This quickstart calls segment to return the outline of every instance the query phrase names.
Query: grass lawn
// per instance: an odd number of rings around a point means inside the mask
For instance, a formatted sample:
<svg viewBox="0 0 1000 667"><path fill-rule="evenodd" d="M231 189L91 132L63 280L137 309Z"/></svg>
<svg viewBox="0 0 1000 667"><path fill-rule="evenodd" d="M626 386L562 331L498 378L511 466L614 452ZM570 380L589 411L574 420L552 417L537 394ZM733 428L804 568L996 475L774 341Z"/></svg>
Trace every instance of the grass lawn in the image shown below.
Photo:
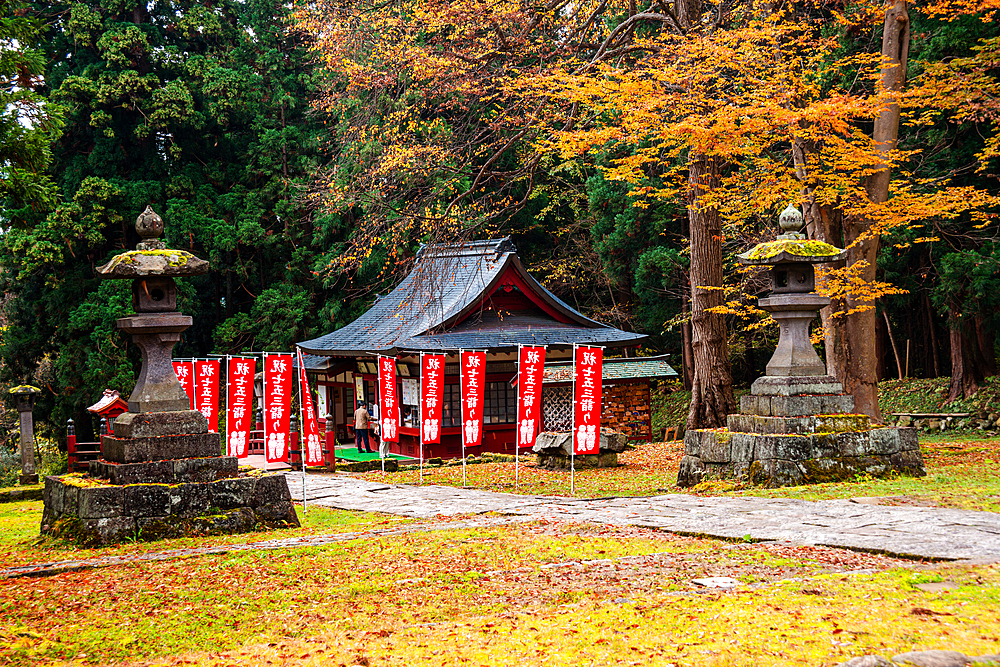
<svg viewBox="0 0 1000 667"><path fill-rule="evenodd" d="M297 508L302 528L231 535L175 539L152 542L132 542L105 548L80 548L69 542L39 537L43 501L0 503L0 568L28 564L87 559L105 556L115 556L144 552L194 548L233 543L243 543L310 535L344 532L360 532L374 528L384 528L414 521L405 518L379 514L332 510L320 507L310 507L306 513Z"/></svg>
<svg viewBox="0 0 1000 667"><path fill-rule="evenodd" d="M931 505L1000 512L1000 441L971 434L948 434L922 437L920 443L928 475L923 478L899 477L883 480L861 477L853 481L776 489L743 488L731 483L705 482L693 491L702 495L750 495L799 498L810 500L861 497L884 497L886 503ZM683 453L683 443L677 442L640 444L635 450L620 455L621 466L617 468L584 470L576 472L576 496L583 497L625 496L693 492L676 486L678 464ZM532 466L533 457L524 457L519 472L518 493L569 496L570 492L570 473L538 469ZM506 492L515 492L515 463L491 463L466 466L468 485L474 488ZM424 467L423 483L462 486L462 467ZM374 481L415 484L420 476L415 469L392 473L370 472L356 475Z"/></svg>
<svg viewBox="0 0 1000 667"><path fill-rule="evenodd" d="M540 522L357 539L325 546L264 552L242 552L124 565L39 578L6 580L0 588L0 665L129 663L147 665L631 665L833 665L857 654L876 653L888 656L913 649L949 648L975 655L1000 651L1000 566L916 563L822 547L727 543L631 528ZM38 503L11 503L1 534L31 535L40 517ZM699 588L691 580L706 576L729 576L741 583L729 592ZM341 513L310 510L317 522L305 530L347 527ZM953 581L954 588L934 593L916 589L915 583ZM37 549L8 535L4 547ZM355 513L359 526L383 519Z"/></svg>

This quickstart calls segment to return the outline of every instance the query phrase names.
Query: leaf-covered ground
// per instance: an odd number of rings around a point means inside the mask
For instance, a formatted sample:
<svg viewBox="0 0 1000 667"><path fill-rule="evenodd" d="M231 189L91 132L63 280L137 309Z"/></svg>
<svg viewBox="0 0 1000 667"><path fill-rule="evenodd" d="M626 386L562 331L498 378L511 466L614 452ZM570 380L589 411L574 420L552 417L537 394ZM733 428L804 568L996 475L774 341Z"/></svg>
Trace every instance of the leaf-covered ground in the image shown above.
<svg viewBox="0 0 1000 667"><path fill-rule="evenodd" d="M357 539L322 547L211 555L161 562L146 562L34 579L7 579L0 588L0 665L33 665L66 662L77 664L320 665L830 665L862 653L892 654L911 649L952 648L974 654L1000 651L1000 570L997 566L933 565L821 547L732 543L677 536L643 529L540 522ZM729 576L741 584L733 591L700 588L691 580L707 576ZM914 583L950 580L958 587L933 594L914 588ZM39 516L32 503L19 503L24 526ZM339 512L318 511L335 523ZM8 518L6 526L17 528L18 520Z"/></svg>
<svg viewBox="0 0 1000 667"><path fill-rule="evenodd" d="M898 477L882 480L861 476L848 482L823 484L777 489L742 488L731 483L704 483L692 491L702 495L752 495L799 498L810 500L862 497L890 497L883 502L921 504L1000 512L1000 444L995 440L984 440L970 434L949 434L922 438L921 447L928 475L923 478ZM619 468L580 470L575 475L576 497L627 496L693 492L676 486L678 464L683 454L683 443L677 442L639 444L635 450L621 454ZM468 486L493 491L568 496L571 490L570 472L535 469L531 456L523 458L516 474L515 463L495 463L466 466ZM462 486L462 466L424 467L423 483ZM420 473L414 469L393 473L370 472L359 475L369 480L413 484L418 483ZM515 474L520 480L515 487Z"/></svg>
<svg viewBox="0 0 1000 667"><path fill-rule="evenodd" d="M224 535L208 537L195 537L154 542L127 542L117 546L100 548L81 548L69 542L39 537L42 507L42 501L0 503L0 568L29 564L88 559L106 556L115 556L171 549L185 549L309 535L362 531L373 528L383 528L412 521L404 518L373 513L339 512L321 508L311 508L305 513L299 508L298 513L302 527L296 529L267 531L243 535Z"/></svg>

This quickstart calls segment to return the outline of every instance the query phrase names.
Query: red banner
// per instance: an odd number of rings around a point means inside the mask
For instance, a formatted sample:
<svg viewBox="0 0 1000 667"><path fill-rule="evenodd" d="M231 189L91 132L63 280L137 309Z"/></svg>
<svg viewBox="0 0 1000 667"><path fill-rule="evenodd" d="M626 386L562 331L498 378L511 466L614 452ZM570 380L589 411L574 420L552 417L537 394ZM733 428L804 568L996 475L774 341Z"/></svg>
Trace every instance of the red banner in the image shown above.
<svg viewBox="0 0 1000 667"><path fill-rule="evenodd" d="M325 462L321 445L317 420L301 349L297 348L297 361L300 371L299 376L301 401L303 417L301 431L302 431L303 457L306 466L322 466Z"/></svg>
<svg viewBox="0 0 1000 667"><path fill-rule="evenodd" d="M288 461L289 428L292 384L292 354L264 354L264 429L266 462L271 463Z"/></svg>
<svg viewBox="0 0 1000 667"><path fill-rule="evenodd" d="M172 362L175 373L181 385L189 399L189 409L194 411L194 387L193 383L194 377L193 366L193 362L189 361L176 361Z"/></svg>
<svg viewBox="0 0 1000 667"><path fill-rule="evenodd" d="M444 379L445 356L441 354L421 354L421 435L423 444L440 443Z"/></svg>
<svg viewBox="0 0 1000 667"><path fill-rule="evenodd" d="M227 395L227 417L226 421L227 431L227 455L245 458L248 454L249 433L252 429L253 419L252 401L256 358L230 358L228 362Z"/></svg>
<svg viewBox="0 0 1000 667"><path fill-rule="evenodd" d="M483 428L486 353L481 351L463 351L460 358L461 368L461 411L463 430L463 442L466 447L477 446L481 444L481 436Z"/></svg>
<svg viewBox="0 0 1000 667"><path fill-rule="evenodd" d="M218 433L219 387L219 381L220 361L216 359L211 360L199 360L194 363L196 392L195 397L196 409L205 416L209 424L209 432Z"/></svg>
<svg viewBox="0 0 1000 667"><path fill-rule="evenodd" d="M602 402L602 381L603 349L598 347L581 347L575 347L574 356L575 373L574 390L574 451L576 455L598 454L599 449Z"/></svg>
<svg viewBox="0 0 1000 667"><path fill-rule="evenodd" d="M544 367L545 353L545 347L521 347L519 352L518 373L518 416L517 420L518 436L518 448L533 447L540 420L542 379Z"/></svg>
<svg viewBox="0 0 1000 667"><path fill-rule="evenodd" d="M396 373L395 358L380 356L378 360L379 400L379 413L381 425L380 439L384 442L399 442L399 413L396 380Z"/></svg>

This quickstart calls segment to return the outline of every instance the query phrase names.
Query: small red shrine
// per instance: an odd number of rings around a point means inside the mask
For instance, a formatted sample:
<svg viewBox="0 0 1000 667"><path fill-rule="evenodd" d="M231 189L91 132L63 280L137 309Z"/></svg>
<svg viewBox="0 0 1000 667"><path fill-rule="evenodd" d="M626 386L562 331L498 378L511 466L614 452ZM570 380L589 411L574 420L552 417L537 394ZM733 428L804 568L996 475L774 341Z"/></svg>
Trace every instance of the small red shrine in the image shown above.
<svg viewBox="0 0 1000 667"><path fill-rule="evenodd" d="M411 272L394 291L378 299L364 315L339 330L298 344L307 354L306 369L319 386L319 414L329 416L325 428L343 442L353 441L353 414L358 400L377 405L377 356L396 356L400 420L400 443L391 445L391 452L408 456L420 455L418 423L420 352L433 352L446 354L442 443L424 446L424 457L452 458L462 456L459 371L458 354L462 349L487 351L483 445L465 450L468 455L486 451L514 453L517 393L511 382L517 372L517 353L519 345L546 345L546 362L570 361L574 343L618 348L637 347L647 336L625 331L585 317L546 289L525 270L509 238L456 245L424 246Z"/></svg>
<svg viewBox="0 0 1000 667"><path fill-rule="evenodd" d="M115 418L128 411L128 402L122 398L117 390L106 389L99 401L86 409L102 424L98 429L99 437L105 435L109 430ZM68 463L69 472L87 469L87 465L90 460L95 460L100 457L101 451L100 442L78 442L72 421L68 424L67 439Z"/></svg>

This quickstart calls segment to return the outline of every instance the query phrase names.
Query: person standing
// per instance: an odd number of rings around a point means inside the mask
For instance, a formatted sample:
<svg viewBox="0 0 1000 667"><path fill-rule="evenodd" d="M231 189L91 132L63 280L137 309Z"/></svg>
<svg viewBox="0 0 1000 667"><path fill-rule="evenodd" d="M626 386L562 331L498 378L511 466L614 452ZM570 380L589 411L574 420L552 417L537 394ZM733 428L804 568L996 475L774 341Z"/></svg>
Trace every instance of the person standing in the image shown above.
<svg viewBox="0 0 1000 667"><path fill-rule="evenodd" d="M373 453L370 449L369 438L370 416L364 405L364 401L358 401L356 410L354 414L356 441L357 449L359 453ZM364 444L364 449L362 449L362 440Z"/></svg>

